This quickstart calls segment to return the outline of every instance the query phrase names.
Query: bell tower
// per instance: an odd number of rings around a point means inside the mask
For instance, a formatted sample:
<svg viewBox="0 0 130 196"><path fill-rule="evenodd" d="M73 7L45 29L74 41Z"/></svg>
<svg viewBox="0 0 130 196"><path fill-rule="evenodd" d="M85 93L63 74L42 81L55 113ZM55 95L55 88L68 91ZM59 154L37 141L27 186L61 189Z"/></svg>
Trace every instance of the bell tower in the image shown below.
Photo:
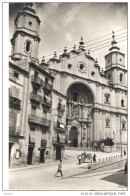
<svg viewBox="0 0 130 196"><path fill-rule="evenodd" d="M108 77L109 83L110 84L111 84L115 87L125 87L127 86L126 79L127 70L125 68L125 53L124 55L121 51L120 53L120 49L117 45L117 41L115 40L115 36L113 31L112 41L111 44L112 45L109 50L110 51L105 57L105 72L104 72L107 77Z"/></svg>
<svg viewBox="0 0 130 196"><path fill-rule="evenodd" d="M38 48L40 40L39 36L39 32L40 22L41 22L39 18L36 14L35 10L33 8L33 4L31 3L26 3L24 8L18 13L14 22L15 24L15 31L12 39L11 40L13 48L13 57L17 58L15 59L21 59L29 57L27 56L37 59L38 55Z"/></svg>

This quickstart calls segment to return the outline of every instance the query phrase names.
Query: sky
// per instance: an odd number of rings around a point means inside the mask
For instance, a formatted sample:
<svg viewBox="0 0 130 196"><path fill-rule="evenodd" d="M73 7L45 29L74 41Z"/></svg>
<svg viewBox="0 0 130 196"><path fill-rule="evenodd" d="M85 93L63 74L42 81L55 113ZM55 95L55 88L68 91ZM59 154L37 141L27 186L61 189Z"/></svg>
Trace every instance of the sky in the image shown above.
<svg viewBox="0 0 130 196"><path fill-rule="evenodd" d="M110 46L99 50L93 51L94 49L98 49L99 47L93 49L96 45L92 45L102 40L107 39L112 37L112 31L114 31L117 38L115 37L117 41L123 41L117 44L120 48L120 49L126 56L126 65L127 63L127 17L127 3L100 3L102 2L94 3L87 2L81 3L74 3L76 2L68 3L59 2L57 3L46 3L33 3L33 7L36 11L36 13L39 17L41 21L39 35L41 39L39 46L39 60L44 56L48 59L52 57L55 50L60 55L64 49L64 47L71 48L75 45L74 44L78 46L81 36L83 36L86 48L86 52L89 48L91 56L95 59L97 58L100 66L104 68L105 62L104 56L109 52ZM9 10L9 21L10 39L12 38L14 31L14 20L18 12L23 8L24 4L22 3L10 3ZM98 44L99 45L103 43L107 42L106 46L110 44L112 39L110 39L105 41ZM95 39L109 34L109 36L104 37L101 39L94 40ZM51 55L52 56L47 57L45 56ZM91 40L95 41L90 42ZM67 50L70 51L70 49Z"/></svg>

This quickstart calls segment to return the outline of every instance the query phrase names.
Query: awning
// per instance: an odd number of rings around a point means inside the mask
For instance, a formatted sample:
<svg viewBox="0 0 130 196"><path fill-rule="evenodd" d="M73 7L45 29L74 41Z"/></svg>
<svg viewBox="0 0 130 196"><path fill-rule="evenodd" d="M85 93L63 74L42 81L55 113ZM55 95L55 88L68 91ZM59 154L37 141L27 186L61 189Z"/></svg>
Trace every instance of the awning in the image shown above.
<svg viewBox="0 0 130 196"><path fill-rule="evenodd" d="M60 137L60 142L64 143L65 141L65 135L63 135L59 133L58 132L59 139Z"/></svg>

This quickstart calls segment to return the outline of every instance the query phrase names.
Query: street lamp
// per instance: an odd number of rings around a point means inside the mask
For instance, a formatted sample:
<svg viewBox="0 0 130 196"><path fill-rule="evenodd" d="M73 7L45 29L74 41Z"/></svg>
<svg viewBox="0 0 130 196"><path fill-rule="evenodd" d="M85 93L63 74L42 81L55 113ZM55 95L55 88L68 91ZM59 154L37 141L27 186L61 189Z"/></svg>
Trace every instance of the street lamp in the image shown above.
<svg viewBox="0 0 130 196"><path fill-rule="evenodd" d="M121 158L122 156L122 133L127 130L122 128L121 132L120 130L121 142Z"/></svg>

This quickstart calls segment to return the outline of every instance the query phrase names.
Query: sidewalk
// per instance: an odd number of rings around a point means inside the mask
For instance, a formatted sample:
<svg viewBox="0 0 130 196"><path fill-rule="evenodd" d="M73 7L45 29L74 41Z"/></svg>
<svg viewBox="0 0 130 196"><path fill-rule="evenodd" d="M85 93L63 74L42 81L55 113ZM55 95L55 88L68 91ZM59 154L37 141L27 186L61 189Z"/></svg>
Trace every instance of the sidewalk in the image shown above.
<svg viewBox="0 0 130 196"><path fill-rule="evenodd" d="M19 171L22 170L26 170L36 168L45 167L54 165L58 165L56 164L60 161L58 160L55 161L50 163L43 163L36 165L27 165L22 167L16 168L9 168L9 172ZM67 163L71 162L78 163L77 155L82 154L80 153L84 152L84 150L80 151L72 150L74 151L70 150L66 150L65 155L63 161L63 163ZM89 153L96 154L97 163L99 158L102 159L104 159L105 161L105 159L113 156L117 156L118 155L119 157L120 153L118 152L114 152L110 153L100 152L89 151ZM85 163L87 169L88 164L86 165Z"/></svg>
<svg viewBox="0 0 130 196"><path fill-rule="evenodd" d="M9 172L14 172L15 171L26 170L36 168L45 167L49 166L56 165L59 163L59 160L49 163L43 163L36 165L27 165L22 167L16 168L9 168ZM72 162L75 160L63 160L63 162L67 163L68 162Z"/></svg>

